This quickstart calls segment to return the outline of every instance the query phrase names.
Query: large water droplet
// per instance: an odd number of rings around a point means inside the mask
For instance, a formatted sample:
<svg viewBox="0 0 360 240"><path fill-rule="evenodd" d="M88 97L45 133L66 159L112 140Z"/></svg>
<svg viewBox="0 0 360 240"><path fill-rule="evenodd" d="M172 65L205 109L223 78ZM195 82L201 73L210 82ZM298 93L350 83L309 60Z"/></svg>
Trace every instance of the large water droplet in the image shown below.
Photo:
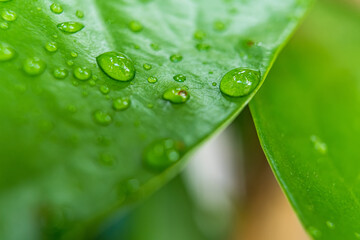
<svg viewBox="0 0 360 240"><path fill-rule="evenodd" d="M58 48L57 45L57 43L55 42L49 42L45 45L45 49L49 52L56 52Z"/></svg>
<svg viewBox="0 0 360 240"><path fill-rule="evenodd" d="M162 139L164 140L157 141L151 144L145 149L144 154L144 164L149 168L156 171L160 171L164 170L179 160L181 155L180 152L182 148L182 143L178 142L171 139Z"/></svg>
<svg viewBox="0 0 360 240"><path fill-rule="evenodd" d="M57 25L58 29L66 33L74 33L78 32L84 28L85 26L82 24L78 22L64 22Z"/></svg>
<svg viewBox="0 0 360 240"><path fill-rule="evenodd" d="M94 114L94 118L95 122L99 124L104 126L108 126L112 121L112 117L107 113L103 111L96 111Z"/></svg>
<svg viewBox="0 0 360 240"><path fill-rule="evenodd" d="M4 9L3 11L2 9L1 16L4 20L5 20L9 22L14 21L17 19L17 15L16 12L13 11L8 9Z"/></svg>
<svg viewBox="0 0 360 240"><path fill-rule="evenodd" d="M46 68L46 64L44 61L37 57L32 57L34 58L29 58L25 60L23 67L23 70L29 75L34 76L39 75L44 72Z"/></svg>
<svg viewBox="0 0 360 240"><path fill-rule="evenodd" d="M73 74L74 72L74 77L78 79L79 80L85 81L91 78L92 74L92 71L86 67L77 67L76 69L75 67Z"/></svg>
<svg viewBox="0 0 360 240"><path fill-rule="evenodd" d="M58 79L63 79L67 77L68 75L68 70L64 68L60 67L58 68L56 68L53 72L53 76Z"/></svg>
<svg viewBox="0 0 360 240"><path fill-rule="evenodd" d="M190 96L186 89L178 87L167 89L163 95L163 98L173 103L185 103L190 97Z"/></svg>
<svg viewBox="0 0 360 240"><path fill-rule="evenodd" d="M52 5L51 3L50 9L53 13L57 14L61 14L63 11L63 9L61 5L62 4L54 3Z"/></svg>
<svg viewBox="0 0 360 240"><path fill-rule="evenodd" d="M126 97L122 97L114 99L113 104L113 108L116 110L121 111L125 110L130 107L131 102L130 98Z"/></svg>
<svg viewBox="0 0 360 240"><path fill-rule="evenodd" d="M238 68L230 71L224 75L222 79L220 84L220 88L221 92L229 96L234 97L239 97L247 95L253 91L259 83L260 79L260 72L244 68Z"/></svg>
<svg viewBox="0 0 360 240"><path fill-rule="evenodd" d="M178 74L174 76L173 79L178 82L182 82L186 81L186 76L182 74Z"/></svg>
<svg viewBox="0 0 360 240"><path fill-rule="evenodd" d="M135 32L139 32L142 31L143 27L141 23L135 20L133 22L132 20L129 24L129 27L131 31Z"/></svg>
<svg viewBox="0 0 360 240"><path fill-rule="evenodd" d="M0 62L5 61L7 61L13 59L15 56L15 50L11 47L8 45L4 43L1 43L0 41Z"/></svg>
<svg viewBox="0 0 360 240"><path fill-rule="evenodd" d="M178 54L174 54L170 56L170 61L174 63L176 63L182 61L183 57L182 55Z"/></svg>
<svg viewBox="0 0 360 240"><path fill-rule="evenodd" d="M120 81L129 81L133 79L135 75L135 70L134 65L132 61L129 57L122 53L118 52L108 52L102 54L96 58L97 62L99 66L104 72L107 75L113 79Z"/></svg>

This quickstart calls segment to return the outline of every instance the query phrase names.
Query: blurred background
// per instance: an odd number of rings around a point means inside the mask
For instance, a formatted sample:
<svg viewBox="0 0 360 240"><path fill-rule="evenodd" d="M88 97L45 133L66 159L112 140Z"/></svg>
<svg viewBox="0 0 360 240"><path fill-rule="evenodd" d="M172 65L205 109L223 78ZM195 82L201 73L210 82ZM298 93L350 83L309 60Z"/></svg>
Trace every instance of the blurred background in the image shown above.
<svg viewBox="0 0 360 240"><path fill-rule="evenodd" d="M249 240L304 240L309 239L273 175L261 148L259 142L248 107L241 114L226 130L202 146L192 158L188 160L188 165L181 175L175 178L159 191L143 202L134 207L128 214L116 217L104 228L98 239L107 240L119 239L136 240L236 240L244 239ZM345 17L347 12L353 15L360 14L360 0L323 0L315 3L309 14L275 64L266 81L270 81L275 78L283 78L284 82L289 75L282 74L282 62L287 61L287 56L306 59L311 58L311 54L322 54L326 56L328 49L320 44L326 41L326 31L336 31L336 28L330 28L327 21L339 21L338 28L347 23ZM306 44L315 46L322 51L314 52L310 51ZM319 37L319 31L324 32L324 37ZM296 66L299 73L303 66ZM317 40L312 36L317 31ZM310 71L317 71L316 66ZM341 12L338 17L337 11Z"/></svg>

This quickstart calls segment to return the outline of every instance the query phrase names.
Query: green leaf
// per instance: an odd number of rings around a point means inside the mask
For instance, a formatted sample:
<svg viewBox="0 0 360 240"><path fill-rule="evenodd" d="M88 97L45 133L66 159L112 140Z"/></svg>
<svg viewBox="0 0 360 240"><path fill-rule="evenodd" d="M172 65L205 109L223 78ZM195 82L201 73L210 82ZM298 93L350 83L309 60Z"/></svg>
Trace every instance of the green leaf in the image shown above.
<svg viewBox="0 0 360 240"><path fill-rule="evenodd" d="M273 69L266 84L250 104L251 110L262 146L276 176L308 232L316 239L360 239L360 187L359 169L360 151L359 147L360 139L360 70L358 63L360 48L360 16L358 11L336 2L318 3L304 26L285 50Z"/></svg>
<svg viewBox="0 0 360 240"><path fill-rule="evenodd" d="M57 239L82 239L87 227L94 225L116 210L151 193L178 172L185 161L178 161L185 158L195 147L231 121L251 99L260 87L274 59L306 10L309 0L259 0L255 1L191 0L178 1L142 0L109 0L105 1L69 0L58 1L50 7L49 1L42 0L30 1L11 0L0 2L1 19L0 26L1 57L0 68L1 83L0 94L0 157L0 213L0 238L9 240L46 238ZM232 98L222 95L219 89L220 78L230 70L240 67L260 71L261 81L254 90L244 97ZM113 59L122 69L113 69L107 66ZM173 77L179 74L185 75L186 81L182 76L176 82ZM162 97L165 92L167 101Z"/></svg>

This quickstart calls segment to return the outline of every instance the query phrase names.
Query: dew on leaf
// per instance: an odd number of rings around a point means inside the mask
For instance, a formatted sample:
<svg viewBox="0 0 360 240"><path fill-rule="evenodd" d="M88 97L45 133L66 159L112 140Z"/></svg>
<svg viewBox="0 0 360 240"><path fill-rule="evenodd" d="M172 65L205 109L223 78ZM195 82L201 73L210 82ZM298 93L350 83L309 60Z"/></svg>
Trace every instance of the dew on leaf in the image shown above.
<svg viewBox="0 0 360 240"><path fill-rule="evenodd" d="M159 80L155 77L153 76L149 76L151 77L148 77L147 81L150 83L155 83Z"/></svg>
<svg viewBox="0 0 360 240"><path fill-rule="evenodd" d="M331 229L335 227L334 223L330 221L326 221L326 225L330 228L331 228Z"/></svg>
<svg viewBox="0 0 360 240"><path fill-rule="evenodd" d="M77 67L75 68L73 73L75 78L79 80L85 81L91 78L92 74L92 71L86 67Z"/></svg>
<svg viewBox="0 0 360 240"><path fill-rule="evenodd" d="M46 68L46 64L44 61L37 57L32 57L34 58L30 58L26 59L23 65L23 69L28 75L33 76L39 75L43 73L44 72Z"/></svg>
<svg viewBox="0 0 360 240"><path fill-rule="evenodd" d="M74 61L70 60L66 61L66 64L69 66L73 66L74 65Z"/></svg>
<svg viewBox="0 0 360 240"><path fill-rule="evenodd" d="M131 105L131 101L129 97L120 97L113 100L113 107L115 110L122 111L127 109Z"/></svg>
<svg viewBox="0 0 360 240"><path fill-rule="evenodd" d="M178 54L174 54L170 56L170 61L174 63L176 63L182 61L183 57L182 55Z"/></svg>
<svg viewBox="0 0 360 240"><path fill-rule="evenodd" d="M186 76L182 74L178 74L174 76L173 79L178 82L182 82L186 81Z"/></svg>
<svg viewBox="0 0 360 240"><path fill-rule="evenodd" d="M99 88L99 89L101 93L106 95L107 94L110 92L110 88L106 85L101 85Z"/></svg>
<svg viewBox="0 0 360 240"><path fill-rule="evenodd" d="M90 87L91 86L95 86L96 84L96 83L92 78L89 82Z"/></svg>
<svg viewBox="0 0 360 240"><path fill-rule="evenodd" d="M2 9L1 16L5 21L11 22L16 20L17 19L17 15L16 12L13 11L8 9L4 9L3 11Z"/></svg>
<svg viewBox="0 0 360 240"><path fill-rule="evenodd" d="M164 99L169 101L173 103L185 103L190 97L190 95L189 94L185 88L176 87L168 89L164 92L163 97Z"/></svg>
<svg viewBox="0 0 360 240"><path fill-rule="evenodd" d="M62 4L54 3L52 5L51 3L50 9L53 13L57 14L61 14L63 11L63 9L61 5Z"/></svg>
<svg viewBox="0 0 360 240"><path fill-rule="evenodd" d="M212 82L212 86L217 86L217 83L216 82Z"/></svg>
<svg viewBox="0 0 360 240"><path fill-rule="evenodd" d="M221 21L215 21L213 25L214 30L218 31L222 31L225 30L226 26L225 23L224 23Z"/></svg>
<svg viewBox="0 0 360 240"><path fill-rule="evenodd" d="M326 143L322 141L321 140L318 136L314 135L313 134L310 138L311 141L313 142L315 150L321 154L326 154L327 152L327 148L328 150Z"/></svg>
<svg viewBox="0 0 360 240"><path fill-rule="evenodd" d="M112 121L112 117L106 112L102 111L98 110L100 111L96 111L93 116L96 123L98 123L100 125L106 126L110 125Z"/></svg>
<svg viewBox="0 0 360 240"><path fill-rule="evenodd" d="M142 25L139 21L134 20L130 22L129 25L129 29L134 32L139 32L143 30L143 26Z"/></svg>
<svg viewBox="0 0 360 240"><path fill-rule="evenodd" d="M153 50L157 51L160 50L160 46L156 43L151 43L150 46Z"/></svg>
<svg viewBox="0 0 360 240"><path fill-rule="evenodd" d="M151 70L152 69L152 65L151 65L147 63L145 63L144 65L143 63L143 68L146 70Z"/></svg>
<svg viewBox="0 0 360 240"><path fill-rule="evenodd" d="M135 75L135 69L134 65L132 61L129 57L122 53L118 52L106 52L97 57L96 59L99 66L103 71L103 72L111 78L120 81L129 81L133 79Z"/></svg>
<svg viewBox="0 0 360 240"><path fill-rule="evenodd" d="M79 56L78 55L76 52L72 52L70 53L71 57L75 58Z"/></svg>
<svg viewBox="0 0 360 240"><path fill-rule="evenodd" d="M62 32L67 33L74 33L78 32L84 28L85 26L81 23L77 22L73 22L72 21L68 22L64 22L57 25L57 28L61 30Z"/></svg>
<svg viewBox="0 0 360 240"><path fill-rule="evenodd" d="M202 51L207 51L212 47L208 44L204 43L198 43L200 44L196 44L196 46L197 50Z"/></svg>
<svg viewBox="0 0 360 240"><path fill-rule="evenodd" d="M6 22L0 22L0 29L5 30L9 28L9 24Z"/></svg>
<svg viewBox="0 0 360 240"><path fill-rule="evenodd" d="M45 48L48 52L52 52L52 53L57 51L58 49L57 43L55 42L48 42L47 44L46 42Z"/></svg>
<svg viewBox="0 0 360 240"><path fill-rule="evenodd" d="M76 12L76 16L79 18L83 18L84 16L84 12L80 10L77 10Z"/></svg>
<svg viewBox="0 0 360 240"><path fill-rule="evenodd" d="M308 230L309 233L312 237L317 238L321 237L322 234L321 231L314 227L309 227Z"/></svg>
<svg viewBox="0 0 360 240"><path fill-rule="evenodd" d="M245 96L252 92L256 87L259 83L260 79L260 72L258 71L253 70L244 68L237 68L230 71L224 75L220 83L220 88L221 92L229 96L234 97L240 97Z"/></svg>
<svg viewBox="0 0 360 240"><path fill-rule="evenodd" d="M60 67L58 68L56 68L53 72L53 76L57 79L63 79L67 77L68 75L68 70L64 68Z"/></svg>
<svg viewBox="0 0 360 240"><path fill-rule="evenodd" d="M1 43L0 41L0 62L5 61L6 61L10 60L14 58L16 53L14 49L8 45L4 43Z"/></svg>
<svg viewBox="0 0 360 240"><path fill-rule="evenodd" d="M205 32L201 30L197 30L194 34L194 38L197 40L201 41L202 40L206 37L206 33Z"/></svg>
<svg viewBox="0 0 360 240"><path fill-rule="evenodd" d="M164 139L154 142L147 147L144 152L144 162L145 166L152 170L157 171L161 171L166 169L179 160L181 155L180 151L182 147L180 143L171 139Z"/></svg>

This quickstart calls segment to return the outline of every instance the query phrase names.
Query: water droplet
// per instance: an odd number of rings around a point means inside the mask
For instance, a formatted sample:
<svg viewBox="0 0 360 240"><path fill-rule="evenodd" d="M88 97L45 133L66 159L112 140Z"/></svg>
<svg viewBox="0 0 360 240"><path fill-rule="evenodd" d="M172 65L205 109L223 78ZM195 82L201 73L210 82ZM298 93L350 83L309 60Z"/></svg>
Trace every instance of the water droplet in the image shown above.
<svg viewBox="0 0 360 240"><path fill-rule="evenodd" d="M153 76L149 76L151 77L147 77L149 78L147 79L149 83L155 83L159 80L155 77Z"/></svg>
<svg viewBox="0 0 360 240"><path fill-rule="evenodd" d="M4 9L1 13L1 17L6 21L11 22L16 20L17 19L17 15L16 12L12 11L13 10Z"/></svg>
<svg viewBox="0 0 360 240"><path fill-rule="evenodd" d="M74 65L74 61L70 60L66 61L66 64L69 66L73 66Z"/></svg>
<svg viewBox="0 0 360 240"><path fill-rule="evenodd" d="M198 30L194 33L194 38L197 40L201 41L202 40L206 37L206 33L204 31Z"/></svg>
<svg viewBox="0 0 360 240"><path fill-rule="evenodd" d="M163 95L163 98L173 103L185 103L190 97L189 93L183 88L177 87L167 89Z"/></svg>
<svg viewBox="0 0 360 240"><path fill-rule="evenodd" d="M319 238L322 234L321 231L314 227L309 227L308 230L309 234L313 237L315 238Z"/></svg>
<svg viewBox="0 0 360 240"><path fill-rule="evenodd" d="M59 28L62 32L69 33L74 33L78 32L84 28L85 26L82 24L78 22L64 22L57 25L58 30Z"/></svg>
<svg viewBox="0 0 360 240"><path fill-rule="evenodd" d="M67 77L68 75L68 70L64 68L60 67L58 68L56 68L53 72L53 76L58 79L63 79Z"/></svg>
<svg viewBox="0 0 360 240"><path fill-rule="evenodd" d="M151 43L150 46L153 50L157 51L160 50L160 46L159 45L155 43Z"/></svg>
<svg viewBox="0 0 360 240"><path fill-rule="evenodd" d="M80 10L77 10L76 12L76 16L79 18L83 18L84 16L84 12Z"/></svg>
<svg viewBox="0 0 360 240"><path fill-rule="evenodd" d="M144 65L143 63L143 68L146 70L151 70L152 69L152 65L145 63Z"/></svg>
<svg viewBox="0 0 360 240"><path fill-rule="evenodd" d="M179 160L181 155L180 151L182 148L181 143L170 139L162 139L164 140L157 141L151 144L145 149L144 154L144 163L150 170L160 171L164 170Z"/></svg>
<svg viewBox="0 0 360 240"><path fill-rule="evenodd" d="M9 28L9 24L6 22L0 22L0 29L5 30Z"/></svg>
<svg viewBox="0 0 360 240"><path fill-rule="evenodd" d="M141 23L135 20L133 22L132 20L129 24L129 27L131 31L135 32L139 32L143 30L143 27Z"/></svg>
<svg viewBox="0 0 360 240"><path fill-rule="evenodd" d="M7 61L12 59L15 57L15 53L16 54L14 49L8 45L4 43L1 43L0 41L0 62L5 61Z"/></svg>
<svg viewBox="0 0 360 240"><path fill-rule="evenodd" d="M335 226L333 222L329 221L327 221L326 224L329 228L334 228Z"/></svg>
<svg viewBox="0 0 360 240"><path fill-rule="evenodd" d="M196 45L196 48L200 51L207 51L212 47L208 44L204 43L200 43Z"/></svg>
<svg viewBox="0 0 360 240"><path fill-rule="evenodd" d="M95 122L101 125L106 126L110 125L112 121L112 117L107 113L103 111L96 111L94 114L94 118Z"/></svg>
<svg viewBox="0 0 360 240"><path fill-rule="evenodd" d="M113 108L116 110L122 111L128 109L131 103L131 102L130 98L126 97L120 97L115 99L114 98L113 104Z"/></svg>
<svg viewBox="0 0 360 240"><path fill-rule="evenodd" d="M32 57L34 58L29 58L25 60L23 67L23 70L29 75L34 76L42 74L45 71L46 67L46 63L42 60L37 57Z"/></svg>
<svg viewBox="0 0 360 240"><path fill-rule="evenodd" d="M186 76L182 74L178 74L174 76L173 79L178 82L182 82L186 81Z"/></svg>
<svg viewBox="0 0 360 240"><path fill-rule="evenodd" d="M218 83L214 82L213 81L212 86L217 86L217 84Z"/></svg>
<svg viewBox="0 0 360 240"><path fill-rule="evenodd" d="M92 71L86 67L77 67L76 69L75 67L73 74L74 72L74 77L78 79L79 80L85 81L91 78L92 74Z"/></svg>
<svg viewBox="0 0 360 240"><path fill-rule="evenodd" d="M176 63L182 61L183 57L182 55L178 54L174 54L170 56L170 61L174 63Z"/></svg>
<svg viewBox="0 0 360 240"><path fill-rule="evenodd" d="M129 57L122 53L118 52L108 52L102 54L96 58L97 62L100 67L104 72L107 75L113 79L120 81L129 81L133 79L135 75L135 70L134 65L132 61Z"/></svg>
<svg viewBox="0 0 360 240"><path fill-rule="evenodd" d="M253 91L259 83L260 79L260 73L261 72L243 68L238 68L230 71L224 75L220 83L220 88L221 92L229 96L234 97L239 97L247 95Z"/></svg>
<svg viewBox="0 0 360 240"><path fill-rule="evenodd" d="M92 78L89 82L90 87L91 86L95 86L96 84L96 83Z"/></svg>
<svg viewBox="0 0 360 240"><path fill-rule="evenodd" d="M45 45L45 49L49 52L56 52L58 48L57 43L55 42L49 42Z"/></svg>
<svg viewBox="0 0 360 240"><path fill-rule="evenodd" d="M99 89L101 93L106 95L107 94L110 92L110 88L109 87L105 85L101 85Z"/></svg>
<svg viewBox="0 0 360 240"><path fill-rule="evenodd" d="M78 55L76 52L72 52L70 53L71 57L75 58L79 56Z"/></svg>
<svg viewBox="0 0 360 240"><path fill-rule="evenodd" d="M313 134L310 138L314 145L315 150L321 154L326 154L327 152L327 147L326 143L325 143L322 141L321 140L318 136L314 135Z"/></svg>
<svg viewBox="0 0 360 240"><path fill-rule="evenodd" d="M63 11L63 9L61 5L62 4L54 3L52 5L51 3L50 9L53 13L57 14L61 14Z"/></svg>
<svg viewBox="0 0 360 240"><path fill-rule="evenodd" d="M215 21L213 25L214 30L218 31L222 31L225 30L226 26L225 23L224 23L221 21Z"/></svg>
<svg viewBox="0 0 360 240"><path fill-rule="evenodd" d="M101 165L108 166L113 166L115 163L115 157L112 155L108 153L102 153L101 155L100 153L99 159L100 160L98 160Z"/></svg>

